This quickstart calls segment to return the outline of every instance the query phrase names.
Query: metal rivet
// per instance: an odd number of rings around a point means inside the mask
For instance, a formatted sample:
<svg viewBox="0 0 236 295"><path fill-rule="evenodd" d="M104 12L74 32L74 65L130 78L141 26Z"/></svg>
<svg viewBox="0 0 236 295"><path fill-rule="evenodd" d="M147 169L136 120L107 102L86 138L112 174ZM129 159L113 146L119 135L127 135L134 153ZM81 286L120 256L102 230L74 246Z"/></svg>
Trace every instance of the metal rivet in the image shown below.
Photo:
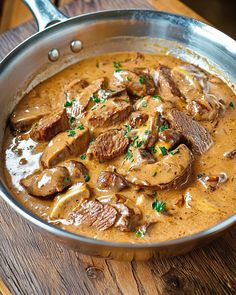
<svg viewBox="0 0 236 295"><path fill-rule="evenodd" d="M48 53L48 56L49 60L53 62L58 60L60 56L59 50L55 48L51 49Z"/></svg>
<svg viewBox="0 0 236 295"><path fill-rule="evenodd" d="M78 40L73 40L70 44L71 51L75 53L79 52L82 48L82 42Z"/></svg>

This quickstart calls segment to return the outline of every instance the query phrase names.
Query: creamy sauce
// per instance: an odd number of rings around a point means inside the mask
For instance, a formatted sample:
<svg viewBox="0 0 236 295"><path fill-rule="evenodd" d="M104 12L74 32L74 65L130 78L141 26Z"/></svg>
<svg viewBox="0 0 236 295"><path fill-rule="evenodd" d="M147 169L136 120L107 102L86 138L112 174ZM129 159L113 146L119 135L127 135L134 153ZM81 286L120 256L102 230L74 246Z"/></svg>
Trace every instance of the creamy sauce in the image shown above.
<svg viewBox="0 0 236 295"><path fill-rule="evenodd" d="M29 195L21 185L20 180L31 174L40 167L39 160L48 142L38 142L31 139L28 132L14 134L7 128L4 140L5 166L5 177L8 186L19 202L43 219L68 231L103 240L137 243L163 241L189 235L204 230L236 212L236 157L228 160L223 154L236 148L236 106L235 95L229 90L228 86L222 84L221 92L230 94L225 102L226 109L224 114L213 129L210 122L199 122L211 131L214 144L207 152L200 156L195 156L191 180L184 189L158 190L158 199L166 203L166 211L160 214L152 208L153 198L146 198L143 204L143 192L132 186L121 191L120 194L134 201L142 212L147 221L155 215L157 222L151 226L143 237L139 237L133 232L122 232L113 227L104 231L100 231L95 228L82 225L77 226L70 221L63 219L53 220L49 217L54 203L53 198L44 199ZM136 53L124 53L111 54L85 60L66 69L39 85L21 100L19 105L26 108L36 99L46 101L51 112L60 102L64 87L70 81L76 78L85 79L90 83L100 77L112 77L114 70L113 61L119 61L124 69L130 69L137 67L154 68L158 62L171 68L186 64L180 60L167 56L161 56L146 54L144 59L136 60ZM97 180L101 171L106 170L108 166L124 167L124 154L108 162L100 163L94 159L87 159L81 160L80 156L72 158L83 163L88 168L90 179L87 183L93 194L93 198L98 196L111 195L111 193L97 189ZM228 178L227 182L222 183L213 191L208 191L202 184L196 176L201 173L216 175L224 172ZM49 181L46 174L41 183ZM121 123L121 127L129 121L127 120ZM85 123L83 116L80 122ZM160 111L160 104L156 109ZM229 106L232 101L233 105Z"/></svg>

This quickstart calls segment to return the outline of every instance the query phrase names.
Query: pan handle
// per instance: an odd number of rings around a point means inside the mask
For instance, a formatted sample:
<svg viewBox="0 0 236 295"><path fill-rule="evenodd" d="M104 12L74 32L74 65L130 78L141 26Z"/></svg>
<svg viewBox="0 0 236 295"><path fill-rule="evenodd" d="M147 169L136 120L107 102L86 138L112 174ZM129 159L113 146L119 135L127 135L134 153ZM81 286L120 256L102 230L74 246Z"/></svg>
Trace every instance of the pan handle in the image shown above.
<svg viewBox="0 0 236 295"><path fill-rule="evenodd" d="M23 0L23 1L28 7L31 11L37 22L39 32L43 30L47 27L58 22L63 21L67 19L67 17L58 10L56 8L51 2L50 0Z"/></svg>

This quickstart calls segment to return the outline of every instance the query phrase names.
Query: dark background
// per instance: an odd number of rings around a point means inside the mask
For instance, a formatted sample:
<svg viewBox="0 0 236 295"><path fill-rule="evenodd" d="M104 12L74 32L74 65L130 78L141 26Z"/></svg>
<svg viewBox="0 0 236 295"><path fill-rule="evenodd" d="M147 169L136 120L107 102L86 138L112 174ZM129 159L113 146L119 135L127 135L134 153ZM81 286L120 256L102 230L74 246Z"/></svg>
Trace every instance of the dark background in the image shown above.
<svg viewBox="0 0 236 295"><path fill-rule="evenodd" d="M189 6L203 17L207 19L212 25L216 27L220 30L229 35L236 40L236 0L182 0L182 2Z"/></svg>

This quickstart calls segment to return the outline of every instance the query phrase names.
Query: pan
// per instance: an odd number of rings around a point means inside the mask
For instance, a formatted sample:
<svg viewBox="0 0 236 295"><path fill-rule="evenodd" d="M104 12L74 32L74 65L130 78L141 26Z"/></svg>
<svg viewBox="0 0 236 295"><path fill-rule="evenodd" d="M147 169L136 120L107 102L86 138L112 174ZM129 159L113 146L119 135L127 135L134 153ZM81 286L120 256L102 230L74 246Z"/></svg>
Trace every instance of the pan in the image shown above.
<svg viewBox="0 0 236 295"><path fill-rule="evenodd" d="M171 54L196 65L208 71L219 75L234 88L236 81L236 42L225 34L206 24L183 16L150 10L124 10L104 11L68 18L57 10L49 0L24 0L36 18L39 31L10 52L0 64L0 107L1 111L0 122L0 144L1 144L8 117L23 95L28 92L39 83L66 67L85 58L109 52L120 51L133 51ZM5 183L2 169L0 175L0 195L9 205L38 230L48 237L69 247L89 255L122 260L146 260L155 256L172 255L178 255L189 251L198 246L210 241L220 235L236 223L236 214L206 230L186 237L157 243L139 244L108 242L85 237L68 232L49 224L42 220L22 206L9 191Z"/></svg>

